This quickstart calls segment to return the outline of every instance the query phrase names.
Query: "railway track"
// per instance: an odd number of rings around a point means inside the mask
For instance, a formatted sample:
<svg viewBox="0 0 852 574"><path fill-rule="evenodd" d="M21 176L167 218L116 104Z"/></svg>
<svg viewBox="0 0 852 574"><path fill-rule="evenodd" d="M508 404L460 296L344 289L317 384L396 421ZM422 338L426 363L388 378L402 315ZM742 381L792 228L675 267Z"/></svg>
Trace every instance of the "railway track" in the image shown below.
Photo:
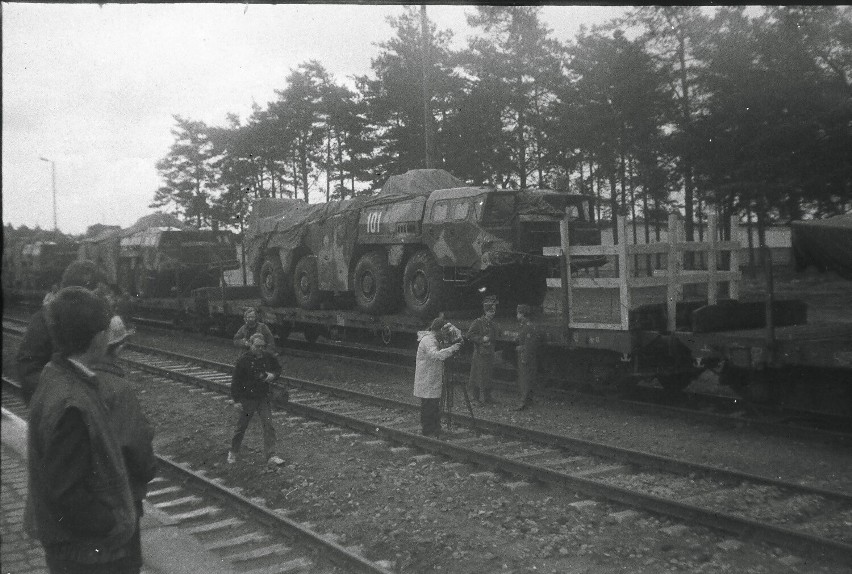
<svg viewBox="0 0 852 574"><path fill-rule="evenodd" d="M254 573L288 572L310 574L329 574L338 573L391 574L386 563L375 563L362 556L362 548L338 545L332 534L314 531L311 524L294 521L287 517L288 509L267 507L264 501L245 497L239 487L231 487L218 480L208 478L203 470L195 470L180 462L158 455L158 475L149 485L147 500L159 513L164 522L175 525L199 540L203 547L219 556L237 572ZM26 408L20 396L19 386L14 380L3 376L3 410L22 418L26 418Z"/></svg>
<svg viewBox="0 0 852 574"><path fill-rule="evenodd" d="M452 431L439 440L419 435L417 406L305 381L290 380L291 390L287 412L332 426L346 428L386 441L386 449L409 447L427 453L473 464L496 479L516 484L527 481L548 483L596 499L603 499L623 507L623 517L639 511L663 516L691 525L701 525L742 538L763 541L805 555L846 563L852 562L852 493L812 487L611 446L454 414ZM135 350L124 355L129 367L198 387L212 397L227 392L229 373L220 366L177 357ZM592 499L577 504L596 504Z"/></svg>
<svg viewBox="0 0 852 574"><path fill-rule="evenodd" d="M841 442L852 440L852 419L822 413L772 408L745 402L735 396L723 396L701 392L670 393L661 388L640 384L627 395L614 395L557 389L550 386L540 390L537 394L546 400L569 402L580 400L603 404L637 414L664 415L691 421L728 427L746 428L796 439ZM400 349L388 349L359 344L309 342L294 338L288 340L286 346L278 349L282 354L310 359L344 361L349 364L366 367L396 368L409 377L413 376L414 352ZM515 394L514 369L497 368L494 383L496 389L509 394ZM4 328L11 333L22 333L27 321L18 318L4 317ZM468 372L469 365L462 361L454 362L453 369L458 376ZM213 368L227 371L231 366L212 362L205 362ZM154 348L132 345L128 347L154 352ZM154 329L170 336L175 331L162 328ZM205 364L203 359L193 359ZM169 352L157 349L164 354Z"/></svg>

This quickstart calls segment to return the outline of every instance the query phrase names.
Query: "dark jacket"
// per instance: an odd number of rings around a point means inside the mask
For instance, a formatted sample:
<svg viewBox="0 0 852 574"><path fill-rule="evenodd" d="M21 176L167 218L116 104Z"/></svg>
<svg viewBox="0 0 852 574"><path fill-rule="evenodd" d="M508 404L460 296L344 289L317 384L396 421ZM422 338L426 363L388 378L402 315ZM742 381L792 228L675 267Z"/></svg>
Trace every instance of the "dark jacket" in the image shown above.
<svg viewBox="0 0 852 574"><path fill-rule="evenodd" d="M110 413L128 473L134 501L141 502L147 494L147 485L156 475L157 465L153 447L153 430L140 404L135 391L130 382L126 378L124 370L118 365L113 357L107 357L101 362L93 366L100 382L104 401Z"/></svg>
<svg viewBox="0 0 852 574"><path fill-rule="evenodd" d="M53 347L45 319L45 307L41 307L31 318L15 357L19 377L21 381L25 401L29 402L37 386L42 369L50 361L53 351Z"/></svg>
<svg viewBox="0 0 852 574"><path fill-rule="evenodd" d="M250 350L243 354L236 363L232 377L231 394L234 401L238 402L248 399L261 399L267 397L269 392L269 383L265 381L266 373L273 373L276 380L280 376L281 366L273 354L264 350L261 356L255 356Z"/></svg>
<svg viewBox="0 0 852 574"><path fill-rule="evenodd" d="M130 541L136 529L136 514L129 481L116 435L96 377L68 360L55 355L45 367L30 404L28 447L29 489L26 524L29 533L41 541L46 551L55 557L80 563L100 563L111 562L130 555L132 551Z"/></svg>

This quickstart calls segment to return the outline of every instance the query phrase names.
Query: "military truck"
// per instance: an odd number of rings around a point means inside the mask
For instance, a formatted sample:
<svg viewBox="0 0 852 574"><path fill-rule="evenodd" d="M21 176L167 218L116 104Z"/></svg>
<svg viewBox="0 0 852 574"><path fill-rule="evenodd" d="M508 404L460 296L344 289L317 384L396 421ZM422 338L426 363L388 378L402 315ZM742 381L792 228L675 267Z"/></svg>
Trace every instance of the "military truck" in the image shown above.
<svg viewBox="0 0 852 574"><path fill-rule="evenodd" d="M60 283L62 275L65 269L76 257L78 246L76 242L59 243L52 241L36 241L22 246L19 253L14 254L13 259L16 268L14 275L17 283L16 288L24 290L47 290Z"/></svg>
<svg viewBox="0 0 852 574"><path fill-rule="evenodd" d="M138 297L170 297L188 295L192 289L219 285L222 271L239 268L233 236L230 232L195 229L166 214L155 213L142 218L126 230L107 230L95 237L83 241L78 252L78 259L94 261L103 270L111 284L116 285L126 294Z"/></svg>
<svg viewBox="0 0 852 574"><path fill-rule="evenodd" d="M540 305L546 293L546 278L558 268L558 256L544 256L543 247L560 245L560 221L568 214L572 216L571 239L573 245L600 245L600 233L592 219L591 197L544 190L503 190L488 186L470 186L441 169L411 170L403 175L390 177L376 196L312 205L289 199L261 199L253 204L245 239L247 259L264 304L273 307L296 305L302 309L339 308L349 298L360 311L373 315L392 314L404 306L408 313L421 318L435 317L439 312L462 306L479 306L477 294L496 294L506 310L518 303ZM574 268L601 264L596 260L576 258Z"/></svg>

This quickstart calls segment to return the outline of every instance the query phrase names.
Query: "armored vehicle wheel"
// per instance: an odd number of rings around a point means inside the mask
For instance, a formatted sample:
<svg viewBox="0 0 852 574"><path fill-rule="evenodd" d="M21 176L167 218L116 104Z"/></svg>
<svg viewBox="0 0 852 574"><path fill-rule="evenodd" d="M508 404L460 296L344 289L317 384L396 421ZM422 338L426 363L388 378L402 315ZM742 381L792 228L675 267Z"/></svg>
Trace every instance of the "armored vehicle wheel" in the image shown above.
<svg viewBox="0 0 852 574"><path fill-rule="evenodd" d="M311 344L315 343L318 339L321 333L319 329L315 327L310 326L306 326L303 331L303 335L307 342Z"/></svg>
<svg viewBox="0 0 852 574"><path fill-rule="evenodd" d="M265 305L276 306L287 305L291 300L292 291L284 271L280 259L276 253L267 257L260 268L259 277L256 277L256 283L259 287L262 301Z"/></svg>
<svg viewBox="0 0 852 574"><path fill-rule="evenodd" d="M354 271L354 287L356 302L359 309L366 313L373 314L380 314L393 312L398 295L398 283L394 278L394 274L385 256L381 253L373 251L365 254L359 259Z"/></svg>
<svg viewBox="0 0 852 574"><path fill-rule="evenodd" d="M694 377L690 374L678 373L677 374L659 375L656 377L661 386L667 391L673 393L679 393L686 389L692 381Z"/></svg>
<svg viewBox="0 0 852 574"><path fill-rule="evenodd" d="M411 257L406 265L403 277L403 292L406 305L409 311L416 316L427 319L435 317L448 303L449 287L443 282L442 269L429 251L421 250Z"/></svg>
<svg viewBox="0 0 852 574"><path fill-rule="evenodd" d="M322 301L323 295L319 288L317 265L317 257L314 255L306 255L299 260L295 267L293 279L293 290L297 304L304 309L317 309Z"/></svg>

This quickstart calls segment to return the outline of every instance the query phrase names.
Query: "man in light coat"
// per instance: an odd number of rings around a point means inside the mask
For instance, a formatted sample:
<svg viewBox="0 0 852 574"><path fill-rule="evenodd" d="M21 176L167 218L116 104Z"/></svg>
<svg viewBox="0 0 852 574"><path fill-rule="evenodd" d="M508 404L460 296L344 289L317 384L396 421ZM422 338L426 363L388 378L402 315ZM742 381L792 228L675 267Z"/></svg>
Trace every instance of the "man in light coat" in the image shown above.
<svg viewBox="0 0 852 574"><path fill-rule="evenodd" d="M440 318L434 320L430 326L429 331L421 332L416 358L414 390L414 396L421 399L421 419L422 435L439 437L440 431L440 400L443 382L444 361L453 355L461 346L461 342L457 342L443 349L440 334L447 322Z"/></svg>

